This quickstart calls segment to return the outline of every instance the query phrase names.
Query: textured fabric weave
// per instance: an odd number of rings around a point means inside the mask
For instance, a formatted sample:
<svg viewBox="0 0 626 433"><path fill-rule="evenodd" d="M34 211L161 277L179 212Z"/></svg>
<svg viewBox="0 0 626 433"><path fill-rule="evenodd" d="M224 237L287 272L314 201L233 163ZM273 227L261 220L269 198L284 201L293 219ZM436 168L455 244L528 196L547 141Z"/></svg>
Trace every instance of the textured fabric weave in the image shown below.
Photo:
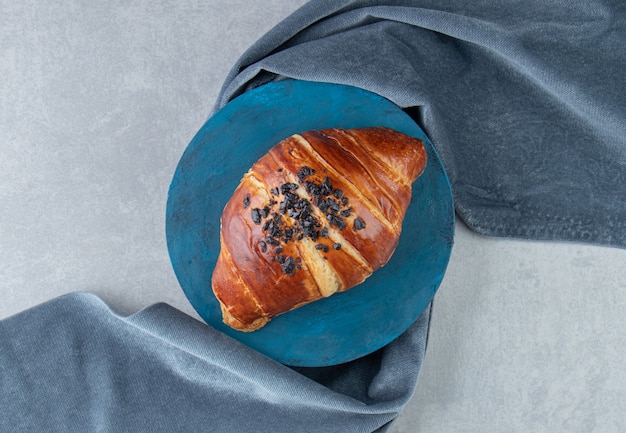
<svg viewBox="0 0 626 433"><path fill-rule="evenodd" d="M428 327L429 309L421 316L411 330L377 353L349 364L333 367L293 370L267 358L165 304L158 304L128 317L117 316L96 296L80 292L61 297L0 322L0 432L8 432L227 432L231 431L304 432L355 432L384 430L412 394L426 345L422 330Z"/></svg>

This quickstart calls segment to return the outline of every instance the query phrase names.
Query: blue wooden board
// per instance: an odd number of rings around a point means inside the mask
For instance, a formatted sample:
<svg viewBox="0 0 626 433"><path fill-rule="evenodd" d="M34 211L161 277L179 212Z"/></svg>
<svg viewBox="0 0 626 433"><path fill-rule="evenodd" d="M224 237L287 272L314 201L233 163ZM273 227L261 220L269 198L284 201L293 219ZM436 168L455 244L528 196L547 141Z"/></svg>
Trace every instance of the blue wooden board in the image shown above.
<svg viewBox="0 0 626 433"><path fill-rule="evenodd" d="M205 123L184 152L173 177L167 202L166 229L167 244L172 264L183 291L199 315L210 325L281 363L294 366L328 366L350 361L379 349L397 337L412 324L433 298L447 266L453 242L454 228L454 210L450 184L440 161L428 138L409 116L391 102L375 94L351 86L290 80L284 80L263 85L234 99ZM391 260L359 286L277 317L260 330L250 333L236 331L223 324L219 304L211 289L211 276L220 250L219 223L223 208L246 171L276 143L292 134L308 130L335 127L354 128L368 126L386 126L421 139L425 143L429 159L424 173L413 185L413 197L404 222L399 244Z"/></svg>

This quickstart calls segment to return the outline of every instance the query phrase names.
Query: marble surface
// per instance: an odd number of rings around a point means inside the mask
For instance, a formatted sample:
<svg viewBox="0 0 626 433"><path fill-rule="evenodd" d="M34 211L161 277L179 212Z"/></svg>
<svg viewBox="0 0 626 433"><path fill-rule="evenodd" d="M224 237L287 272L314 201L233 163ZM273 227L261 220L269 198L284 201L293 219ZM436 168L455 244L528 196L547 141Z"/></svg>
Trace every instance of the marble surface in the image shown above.
<svg viewBox="0 0 626 433"><path fill-rule="evenodd" d="M246 48L305 0L223 1L90 2L77 0L55 2L0 0L0 283L0 320L70 291L84 290L96 293L121 313L131 313L156 302L166 302L197 318L179 287L169 263L164 234L165 206L170 179L185 146L207 118L227 71ZM488 238L472 233L459 221L450 266L436 299L427 356L414 397L393 426L391 432L621 432L626 430L626 320L626 250L576 244L532 242Z"/></svg>

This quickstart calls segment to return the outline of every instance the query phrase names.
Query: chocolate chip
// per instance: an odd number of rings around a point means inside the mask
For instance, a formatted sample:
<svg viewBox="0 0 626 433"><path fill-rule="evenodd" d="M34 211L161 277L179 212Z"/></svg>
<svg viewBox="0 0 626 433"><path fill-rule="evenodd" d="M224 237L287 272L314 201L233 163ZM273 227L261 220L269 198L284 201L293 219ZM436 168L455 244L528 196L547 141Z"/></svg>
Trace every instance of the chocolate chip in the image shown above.
<svg viewBox="0 0 626 433"><path fill-rule="evenodd" d="M305 178L315 173L315 170L309 167L305 166L304 166L298 171L297 175L298 179L302 182Z"/></svg>
<svg viewBox="0 0 626 433"><path fill-rule="evenodd" d="M346 228L346 224L344 220L340 217L335 215L330 214L332 215L328 215L328 219L331 225L332 225L336 227L340 230L342 230Z"/></svg>
<svg viewBox="0 0 626 433"><path fill-rule="evenodd" d="M298 187L298 185L294 183L286 183L282 185L281 186L281 191L283 194L287 194L289 192L295 191Z"/></svg>
<svg viewBox="0 0 626 433"><path fill-rule="evenodd" d="M293 275L295 272L296 268L296 264L293 258L289 256L281 263L281 268L284 273L288 275Z"/></svg>
<svg viewBox="0 0 626 433"><path fill-rule="evenodd" d="M353 213L353 209L348 207L349 200L341 189L333 188L332 179L326 175L321 183L310 177L315 174L315 170L304 165L297 172L298 183L286 182L281 185L270 190L271 195L268 204L261 208L254 208L251 212L252 220L257 224L263 224L262 229L266 237L259 244L261 251L266 252L269 248L273 253L271 259L280 263L284 273L291 275L300 268L299 261L282 254L285 245L292 241L298 241L306 237L316 242L321 238L329 239L329 225L343 231L348 225L345 219ZM294 192L300 187L304 188L311 197L310 201L300 196ZM359 230L365 227L365 223L361 218L357 218L354 223L354 229ZM325 221L317 218L313 213L312 206L316 206L325 217ZM316 243L315 247L323 253L327 253L330 247L322 243ZM244 200L244 207L250 206L250 200L249 194ZM341 249L341 243L332 243L332 248L336 250ZM277 201L280 195L283 201ZM283 172L281 167L277 172ZM321 172L327 173L326 169Z"/></svg>
<svg viewBox="0 0 626 433"><path fill-rule="evenodd" d="M261 224L261 213L259 208L253 208L251 211L251 217L254 223L257 224Z"/></svg>
<svg viewBox="0 0 626 433"><path fill-rule="evenodd" d="M354 221L354 229L356 230L360 230L365 228L366 226L365 221L359 217L357 217Z"/></svg>

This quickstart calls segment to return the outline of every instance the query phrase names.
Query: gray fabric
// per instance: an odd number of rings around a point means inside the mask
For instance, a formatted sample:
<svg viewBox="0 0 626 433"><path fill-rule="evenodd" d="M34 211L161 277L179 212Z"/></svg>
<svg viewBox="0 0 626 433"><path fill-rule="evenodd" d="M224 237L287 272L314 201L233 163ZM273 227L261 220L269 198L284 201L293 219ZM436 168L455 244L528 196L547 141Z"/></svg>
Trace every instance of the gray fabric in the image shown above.
<svg viewBox="0 0 626 433"><path fill-rule="evenodd" d="M458 212L473 229L494 235L579 241L626 247L625 157L626 79L626 4L620 1L477 1L311 1L260 40L239 60L226 82L215 109L250 88L283 77L350 84L379 93L403 107L421 124L440 152L452 182ZM292 369L275 363L168 306L160 304L128 317L120 317L93 295L76 292L0 322L0 432L56 431L63 432L110 431L192 431L351 432L384 431L410 398L417 382L428 335L429 309L400 338L374 354L346 365L317 369Z"/></svg>
<svg viewBox="0 0 626 433"><path fill-rule="evenodd" d="M297 372L265 357L165 304L158 304L128 317L117 316L96 296L86 293L73 293L46 303L0 322L0 431L5 432L180 432L345 432L384 431L412 394L426 345L425 333L418 331L427 328L429 309L420 317L412 329L382 350L364 359L333 368L306 368Z"/></svg>
<svg viewBox="0 0 626 433"><path fill-rule="evenodd" d="M621 0L472 2L431 0L395 1L339 1L311 1L250 48L234 67L223 88L216 109L245 90L282 76L300 79L353 85L383 95L414 115L440 153L452 183L457 212L472 230L491 235L554 240L567 240L626 247L626 39L626 3Z"/></svg>

